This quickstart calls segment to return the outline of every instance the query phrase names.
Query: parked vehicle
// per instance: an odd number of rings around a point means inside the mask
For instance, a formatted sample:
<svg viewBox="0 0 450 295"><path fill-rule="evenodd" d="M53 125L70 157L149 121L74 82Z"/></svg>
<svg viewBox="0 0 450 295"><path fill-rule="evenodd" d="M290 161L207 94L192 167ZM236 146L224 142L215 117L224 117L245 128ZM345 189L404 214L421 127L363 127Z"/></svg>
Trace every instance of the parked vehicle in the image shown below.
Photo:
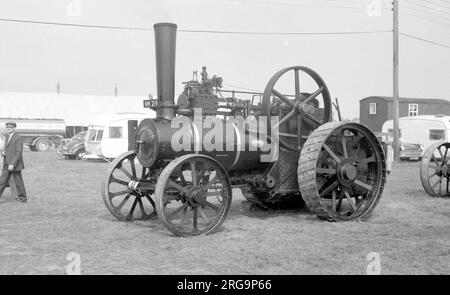
<svg viewBox="0 0 450 295"><path fill-rule="evenodd" d="M66 142L61 147L58 151L58 153L59 153L67 159L80 159L81 155L85 152L85 143L87 136L87 131L82 131L84 132L80 132L71 138Z"/></svg>
<svg viewBox="0 0 450 295"><path fill-rule="evenodd" d="M399 139L401 144L400 147L400 157L406 159L421 160L425 150L432 145L438 142L445 141L449 141L450 127L450 116L438 115L422 115L424 116L405 117L399 118L399 126L400 132ZM383 133L393 133L393 121L389 120L384 123L382 129Z"/></svg>
<svg viewBox="0 0 450 295"><path fill-rule="evenodd" d="M7 118L0 118L0 125L2 128L7 121L15 121L17 124L16 132L21 134L25 146L27 146L33 151L45 151L52 147L59 147L65 135L66 131L65 121L61 119L29 119Z"/></svg>
<svg viewBox="0 0 450 295"><path fill-rule="evenodd" d="M86 153L82 155L82 159L113 159L124 152L128 151L128 120L136 120L139 122L143 119L148 118L150 115L143 113L115 113L117 114L100 115L95 119L93 123L88 126L87 136L85 144Z"/></svg>

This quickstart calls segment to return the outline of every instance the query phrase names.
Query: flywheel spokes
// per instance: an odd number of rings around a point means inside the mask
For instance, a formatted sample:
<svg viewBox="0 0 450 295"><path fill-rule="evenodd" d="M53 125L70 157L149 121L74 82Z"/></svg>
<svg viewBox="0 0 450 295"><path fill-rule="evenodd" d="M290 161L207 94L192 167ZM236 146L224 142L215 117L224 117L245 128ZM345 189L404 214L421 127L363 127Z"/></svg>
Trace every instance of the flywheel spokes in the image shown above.
<svg viewBox="0 0 450 295"><path fill-rule="evenodd" d="M318 74L309 68L298 66L283 69L276 73L270 80L265 89L263 96L263 113L267 118L271 127L268 131L272 136L277 136L279 141L282 146L290 150L299 151L312 131L324 123L331 121L331 98L326 84ZM278 124L273 121L273 116L278 116ZM271 134L274 130L277 134ZM306 89L312 89L307 92ZM290 77L292 73L294 77Z"/></svg>

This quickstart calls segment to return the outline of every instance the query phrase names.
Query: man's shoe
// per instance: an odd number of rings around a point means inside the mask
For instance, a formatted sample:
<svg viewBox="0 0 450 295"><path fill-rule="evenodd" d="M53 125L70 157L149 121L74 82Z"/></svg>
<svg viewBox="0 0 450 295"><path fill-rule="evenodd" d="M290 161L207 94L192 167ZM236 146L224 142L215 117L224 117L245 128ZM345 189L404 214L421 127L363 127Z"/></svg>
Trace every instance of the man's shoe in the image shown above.
<svg viewBox="0 0 450 295"><path fill-rule="evenodd" d="M27 198L22 197L18 197L18 199L21 203L22 202L26 203L27 202Z"/></svg>

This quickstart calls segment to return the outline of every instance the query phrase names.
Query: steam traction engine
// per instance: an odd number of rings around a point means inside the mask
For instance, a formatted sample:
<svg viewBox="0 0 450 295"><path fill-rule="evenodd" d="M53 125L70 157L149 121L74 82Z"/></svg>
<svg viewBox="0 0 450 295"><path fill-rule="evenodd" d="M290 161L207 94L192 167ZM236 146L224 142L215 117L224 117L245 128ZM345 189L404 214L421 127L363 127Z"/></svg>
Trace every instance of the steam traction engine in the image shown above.
<svg viewBox="0 0 450 295"><path fill-rule="evenodd" d="M297 66L282 69L270 79L263 94L253 93L254 97L261 95L261 100L240 100L235 97L236 91L221 90L222 79L215 76L210 79L204 67L199 82L194 71L194 79L185 83L185 89L174 104L174 81L176 24L159 23L154 25L155 33L157 80L157 99L148 101L148 106L156 110L156 119L143 119L135 131L134 150L124 153L113 161L103 180L102 191L104 203L113 216L121 220L147 220L156 214L165 227L178 236L188 236L211 233L223 222L227 215L232 199L232 188L240 188L249 201L269 208L290 205L303 199L312 213L331 221L351 220L368 218L378 202L383 190L386 174L384 156L381 146L374 134L364 126L353 122L332 122L331 99L326 85L319 75L309 68ZM302 76L310 80L316 90L308 92L304 91ZM245 118L245 125L239 124L239 118ZM224 93L232 93L232 97L223 97Z"/></svg>

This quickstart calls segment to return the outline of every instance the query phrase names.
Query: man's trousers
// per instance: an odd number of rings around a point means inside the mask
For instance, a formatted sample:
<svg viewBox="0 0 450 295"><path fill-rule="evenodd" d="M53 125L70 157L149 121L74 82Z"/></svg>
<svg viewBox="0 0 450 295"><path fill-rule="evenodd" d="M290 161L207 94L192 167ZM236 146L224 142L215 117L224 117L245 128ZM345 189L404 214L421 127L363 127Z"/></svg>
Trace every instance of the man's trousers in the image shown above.
<svg viewBox="0 0 450 295"><path fill-rule="evenodd" d="M8 184L10 177L12 176L14 180L16 186L17 192L19 198L26 198L26 193L21 171L8 171L7 166L5 170L5 167L2 171L0 178L0 198L2 195L4 190Z"/></svg>

